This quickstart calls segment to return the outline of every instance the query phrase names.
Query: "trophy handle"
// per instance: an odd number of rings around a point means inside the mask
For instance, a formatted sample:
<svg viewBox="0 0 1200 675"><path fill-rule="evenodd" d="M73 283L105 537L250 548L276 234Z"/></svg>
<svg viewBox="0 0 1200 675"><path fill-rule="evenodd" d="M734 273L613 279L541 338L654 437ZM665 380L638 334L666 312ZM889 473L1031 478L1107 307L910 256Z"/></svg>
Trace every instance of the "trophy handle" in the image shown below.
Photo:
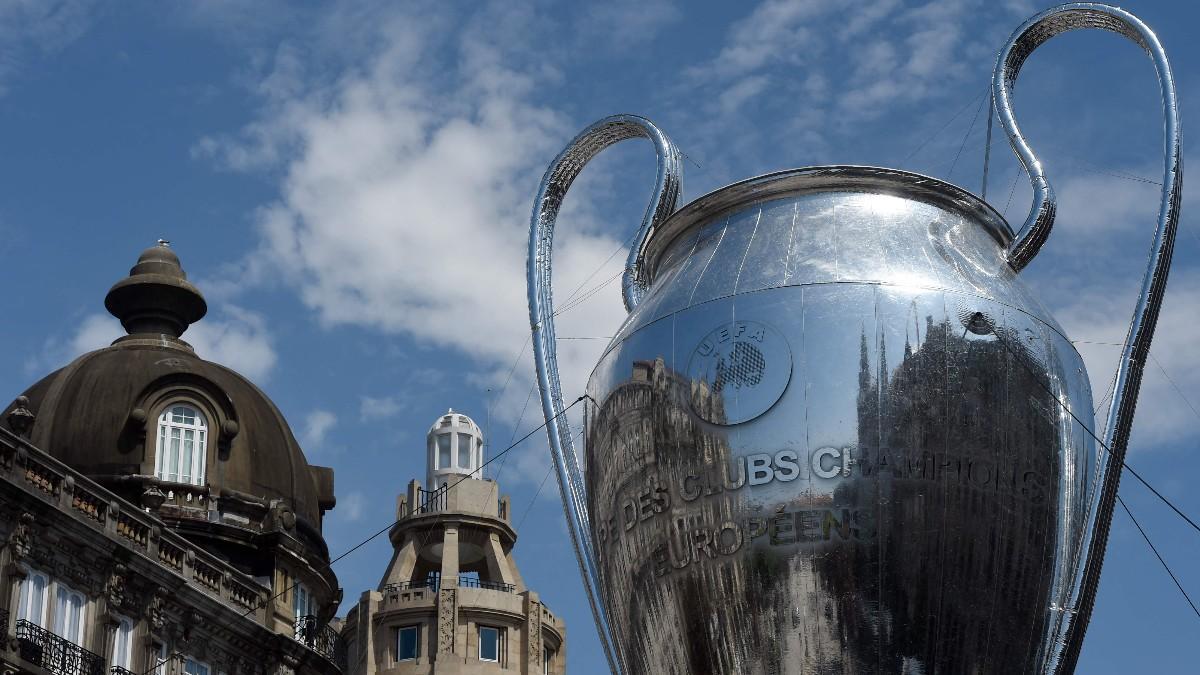
<svg viewBox="0 0 1200 675"><path fill-rule="evenodd" d="M1099 458L1100 492L1094 504L1096 519L1090 536L1074 618L1068 628L1057 673L1073 673L1094 603L1120 478L1145 363L1148 356L1168 278L1179 216L1182 180L1182 136L1174 83L1168 59L1156 35L1137 16L1119 8L1097 3L1072 3L1049 9L1029 19L1015 31L999 55L991 83L996 112L1005 129L1012 148L1029 175L1034 193L1034 207L1008 250L1008 262L1019 272L1037 253L1049 234L1055 215L1055 195L1042 166L1015 122L1011 90L1026 58L1038 47L1058 34L1080 28L1098 28L1118 33L1137 43L1151 57L1157 72L1165 118L1164 163L1160 208L1147 267L1114 382L1104 441L1109 456Z"/></svg>
<svg viewBox="0 0 1200 675"><path fill-rule="evenodd" d="M646 283L640 270L644 245L654 227L678 208L682 167L679 151L670 139L648 119L631 115L617 115L602 119L582 131L552 162L544 175L535 200L531 221L527 268L528 298L536 369L548 439L556 471L566 519L590 605L610 669L614 673L621 673L604 607L600 601L599 576L590 537L591 532L580 460L575 450L563 403L556 353L553 300L551 291L553 234L558 214L566 193L584 166L607 147L629 138L644 137L654 142L659 161L655 189L637 234L637 244L630 249L621 291L627 311L632 311L642 297Z"/></svg>

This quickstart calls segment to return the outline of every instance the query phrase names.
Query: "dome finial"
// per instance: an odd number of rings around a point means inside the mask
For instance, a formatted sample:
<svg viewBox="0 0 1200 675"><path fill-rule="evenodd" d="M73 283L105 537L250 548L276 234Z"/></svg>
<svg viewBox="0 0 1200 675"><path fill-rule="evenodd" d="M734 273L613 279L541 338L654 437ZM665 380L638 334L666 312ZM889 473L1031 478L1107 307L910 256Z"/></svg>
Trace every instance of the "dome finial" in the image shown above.
<svg viewBox="0 0 1200 675"><path fill-rule="evenodd" d="M127 278L117 282L109 291L105 299L106 309L119 319L129 334L166 335L175 338L180 337L189 325L201 319L207 313L207 305L200 291L190 284L177 256L169 246L170 241L159 238L156 245L142 252Z"/></svg>

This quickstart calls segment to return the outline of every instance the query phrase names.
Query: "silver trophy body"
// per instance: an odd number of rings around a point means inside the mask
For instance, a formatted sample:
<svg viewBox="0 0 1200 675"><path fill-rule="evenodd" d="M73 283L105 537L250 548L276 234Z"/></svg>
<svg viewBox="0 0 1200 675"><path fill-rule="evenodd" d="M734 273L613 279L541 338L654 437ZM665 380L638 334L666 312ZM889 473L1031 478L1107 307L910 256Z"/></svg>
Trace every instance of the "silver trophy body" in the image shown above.
<svg viewBox="0 0 1200 675"><path fill-rule="evenodd" d="M999 57L994 84L996 110L1035 187L1035 207L1018 233L983 200L949 183L902 171L864 167L819 167L780 172L730 185L677 210L679 157L670 140L644 118L608 118L585 130L550 167L535 206L530 249L530 302L543 404L568 519L612 670L628 673L1071 673L1090 613L1141 374L1166 282L1178 213L1181 143L1169 67L1152 32L1126 11L1088 3L1063 6L1036 16L1019 29ZM1082 360L1059 325L1018 275L1048 235L1054 216L1054 192L1011 115L1011 89L1024 57L1051 36L1081 26L1125 33L1148 50L1158 67L1168 121L1163 201L1144 284L1114 388L1108 423L1101 438L1094 428L1091 387ZM659 153L658 184L627 271L625 298L630 314L591 375L585 405L585 460L571 446L554 357L553 305L549 285L553 224L566 189L588 159L612 143L636 136L649 137Z"/></svg>

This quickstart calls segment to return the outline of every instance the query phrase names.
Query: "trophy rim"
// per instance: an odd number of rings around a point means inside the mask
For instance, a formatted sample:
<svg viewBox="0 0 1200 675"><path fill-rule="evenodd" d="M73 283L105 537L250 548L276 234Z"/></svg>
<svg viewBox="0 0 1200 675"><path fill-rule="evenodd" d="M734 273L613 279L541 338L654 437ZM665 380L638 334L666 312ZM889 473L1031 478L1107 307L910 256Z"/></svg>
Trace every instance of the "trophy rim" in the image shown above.
<svg viewBox="0 0 1200 675"><path fill-rule="evenodd" d="M920 201L961 213L982 225L1001 247L1007 248L1015 235L1007 220L988 203L976 195L957 185L928 175L897 169L864 165L820 165L783 170L760 175L726 185L695 199L673 213L650 234L643 248L642 257L648 284L656 278L661 257L676 239L697 223L737 208L786 196L838 191L886 194Z"/></svg>

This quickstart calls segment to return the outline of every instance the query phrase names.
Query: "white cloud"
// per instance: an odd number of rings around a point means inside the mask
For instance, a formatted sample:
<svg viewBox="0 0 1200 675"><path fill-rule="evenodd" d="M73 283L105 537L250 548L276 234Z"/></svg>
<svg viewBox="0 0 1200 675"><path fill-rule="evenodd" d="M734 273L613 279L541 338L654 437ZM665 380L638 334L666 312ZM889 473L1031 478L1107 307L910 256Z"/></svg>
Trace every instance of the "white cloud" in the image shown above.
<svg viewBox="0 0 1200 675"><path fill-rule="evenodd" d="M262 316L233 305L223 305L220 319L205 318L188 329L182 338L193 346L200 357L223 365L258 383L266 382L276 363L277 356L273 346L273 339Z"/></svg>
<svg viewBox="0 0 1200 675"><path fill-rule="evenodd" d="M424 16L391 17L381 23L401 27L374 56L331 79L335 83L315 96L297 93L305 88L274 87L261 115L238 136L215 139L202 150L240 168L281 159L280 200L261 211L262 253L324 323L357 325L410 336L424 343L455 349L475 360L484 382L498 389L529 330L525 291L525 249L532 196L546 166L576 129L553 110L532 103L541 76L531 55L514 52L524 42L508 38L523 33L520 14L493 26L472 19L451 43L429 42L451 34L430 31ZM622 246L616 239L595 233L587 192L598 176L588 171L568 200L556 246L557 288L573 287ZM560 320L563 335L608 335L623 317L614 281L612 295ZM559 358L567 391L580 392L603 342L575 341L561 344ZM515 420L533 370L525 360L493 412L499 419ZM366 417L391 411L397 401L364 401L359 414ZM305 70L294 62L295 50L280 49L279 67L291 74ZM595 277L601 281L622 268L623 252Z"/></svg>
<svg viewBox="0 0 1200 675"><path fill-rule="evenodd" d="M109 346L117 339L127 334L116 318L102 314L92 314L82 320L78 331L72 338L70 342L70 358L91 351Z"/></svg>
<svg viewBox="0 0 1200 675"><path fill-rule="evenodd" d="M1050 279L1049 288L1036 288L1048 295L1056 317L1070 338L1091 343L1122 343L1126 336L1143 273L1150 238L1158 214L1159 186L1117 176L1157 176L1158 167L1115 168L1107 174L1065 174L1055 184L1059 199L1059 216L1048 247L1057 247L1052 270L1038 270ZM1200 271L1189 265L1185 247L1193 249L1197 243L1188 214L1200 205L1195 189L1184 192L1181 224L1174 265L1153 342L1150 362L1146 364L1129 451L1157 448L1195 437L1200 399L1200 353L1190 335L1195 315L1200 312ZM1078 343L1077 348L1085 361L1097 404L1110 393L1108 387L1122 352L1118 345ZM1097 429L1103 426L1108 402L1097 414Z"/></svg>
<svg viewBox="0 0 1200 675"><path fill-rule="evenodd" d="M928 135L945 116L942 107L949 98L963 100L986 86L992 51L1009 33L1014 17L1009 6L977 0L933 0L919 3L896 0L849 0L840 4L816 0L765 0L728 28L711 58L685 70L679 84L671 89L672 99L685 102L676 108L677 116L688 121L676 139L707 160L705 171L722 175L728 162L767 168L796 165L797 160L820 163L837 149L842 162L847 148L868 134L866 126L878 119L903 115L919 104L927 111L916 118L913 135ZM779 121L769 129L746 122L761 116ZM717 177L717 184L742 177L735 172Z"/></svg>
<svg viewBox="0 0 1200 675"><path fill-rule="evenodd" d="M327 435L337 423L337 416L331 411L320 409L316 409L306 414L302 436L303 445L310 453L323 445Z"/></svg>
<svg viewBox="0 0 1200 675"><path fill-rule="evenodd" d="M335 517L346 521L355 522L360 520L364 514L366 503L363 493L357 491L353 491L346 495L339 498L337 508L332 512Z"/></svg>
<svg viewBox="0 0 1200 675"><path fill-rule="evenodd" d="M644 43L654 38L666 26L680 19L683 14L673 0L610 0L606 2L589 5L579 18L580 29L583 34L603 43L613 49L628 49Z"/></svg>
<svg viewBox="0 0 1200 675"><path fill-rule="evenodd" d="M1200 274L1193 272L1172 274L1153 344L1152 359L1146 364L1130 447L1132 452L1141 449L1150 449L1194 437L1199 420L1193 407L1200 405L1200 351L1195 348L1192 326L1196 315L1200 312ZM1121 288L1099 287L1092 292L1081 296L1073 303L1054 312L1068 334L1074 339L1105 343L1122 343L1127 332L1136 287ZM1107 344L1078 344L1077 348L1085 360L1097 404L1109 393L1107 386L1118 363L1121 349ZM1102 428L1108 404L1097 415L1097 429Z"/></svg>
<svg viewBox="0 0 1200 675"><path fill-rule="evenodd" d="M398 396L389 396L376 398L363 395L360 399L360 420L365 422L392 417L401 411L404 407Z"/></svg>
<svg viewBox="0 0 1200 675"><path fill-rule="evenodd" d="M4 93L5 81L26 67L32 56L49 54L60 51L84 34L91 24L93 11L96 4L94 0L7 0L0 4L0 94Z"/></svg>
<svg viewBox="0 0 1200 675"><path fill-rule="evenodd" d="M224 305L218 313L221 318L207 317L189 328L182 338L194 347L198 356L225 366L260 384L267 379L277 360L269 332L261 316L233 305ZM83 317L74 333L67 338L51 337L45 341L41 353L29 359L26 364L27 374L36 375L64 365L81 354L108 346L116 339L127 334L117 319L106 314L95 313Z"/></svg>

